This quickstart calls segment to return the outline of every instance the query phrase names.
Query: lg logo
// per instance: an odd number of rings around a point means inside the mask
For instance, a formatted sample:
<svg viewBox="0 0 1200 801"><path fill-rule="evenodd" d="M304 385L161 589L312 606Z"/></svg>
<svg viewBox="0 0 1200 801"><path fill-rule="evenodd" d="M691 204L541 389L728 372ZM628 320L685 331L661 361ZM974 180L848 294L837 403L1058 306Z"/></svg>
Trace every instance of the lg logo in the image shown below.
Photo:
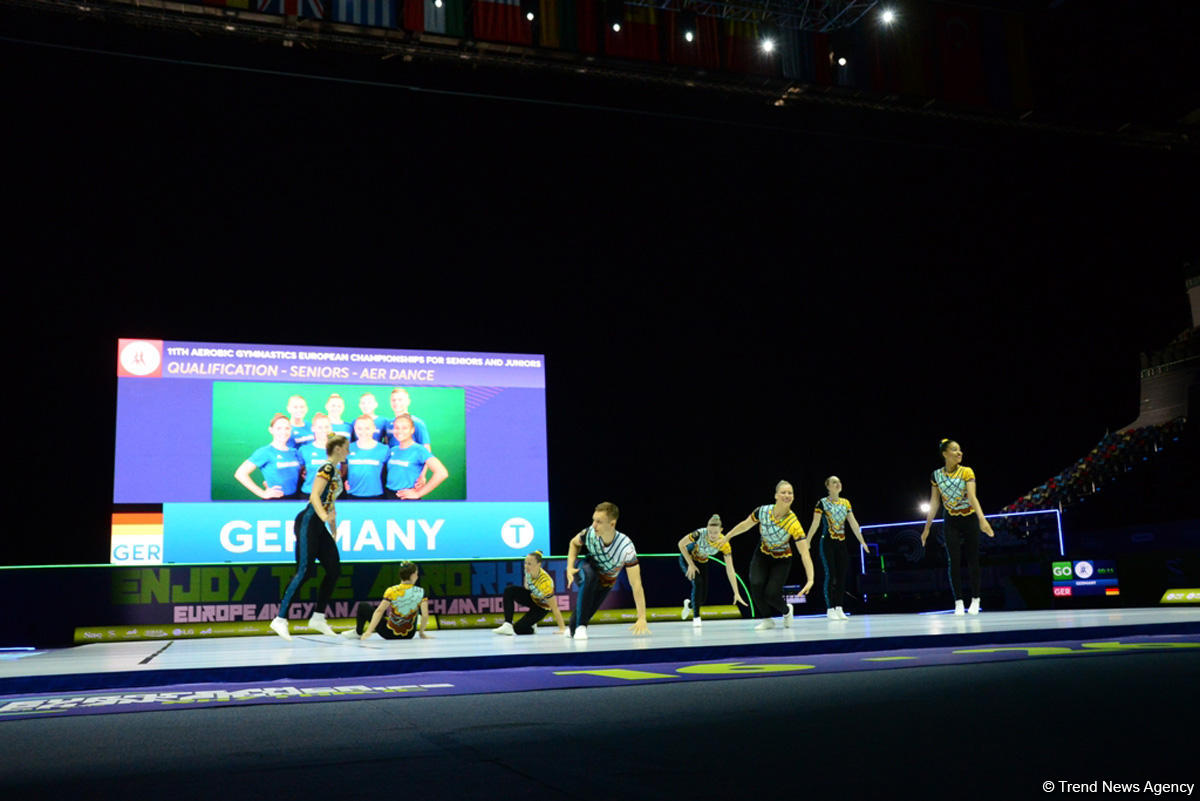
<svg viewBox="0 0 1200 801"><path fill-rule="evenodd" d="M519 517L510 519L504 523L501 529L501 535L503 542L511 548L519 550L525 548L533 541L535 534L533 526L528 520Z"/></svg>

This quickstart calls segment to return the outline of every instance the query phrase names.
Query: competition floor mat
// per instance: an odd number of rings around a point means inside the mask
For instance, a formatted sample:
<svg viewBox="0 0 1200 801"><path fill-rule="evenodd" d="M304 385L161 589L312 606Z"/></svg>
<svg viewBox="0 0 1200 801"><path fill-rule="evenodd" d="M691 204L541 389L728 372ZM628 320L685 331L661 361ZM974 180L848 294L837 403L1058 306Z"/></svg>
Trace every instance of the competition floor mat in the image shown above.
<svg viewBox="0 0 1200 801"><path fill-rule="evenodd" d="M631 662L620 665L542 666L465 671L437 671L358 677L352 681L312 679L249 683L218 682L133 688L111 691L38 693L0 696L0 721L38 718L256 705L535 691L693 681L738 680L800 674L808 675L1051 658L1087 659L1153 650L1200 653L1200 634L1167 634L1155 636L1138 635L1094 640L1067 639L1047 642L832 653L700 661ZM634 661L646 652L625 652ZM721 621L722 629L737 624Z"/></svg>
<svg viewBox="0 0 1200 801"><path fill-rule="evenodd" d="M958 649L1063 642L1115 641L1120 638L1200 634L1200 608L998 612L959 617L947 613L855 616L846 621L829 621L825 616L797 617L791 626L758 631L753 620L706 620L699 631L689 622L652 623L648 636L633 636L625 624L591 625L588 641L570 640L548 628L530 636L500 636L487 629L433 632L431 638L389 642L375 637L365 642L339 637L299 634L288 642L274 636L131 642L96 643L61 649L4 651L0 660L0 696L210 684L215 683L252 686L315 681L320 686L363 684L361 677L389 677L380 687L447 683L436 679L438 674L552 667L557 671L602 669L611 666L715 663L930 649Z"/></svg>

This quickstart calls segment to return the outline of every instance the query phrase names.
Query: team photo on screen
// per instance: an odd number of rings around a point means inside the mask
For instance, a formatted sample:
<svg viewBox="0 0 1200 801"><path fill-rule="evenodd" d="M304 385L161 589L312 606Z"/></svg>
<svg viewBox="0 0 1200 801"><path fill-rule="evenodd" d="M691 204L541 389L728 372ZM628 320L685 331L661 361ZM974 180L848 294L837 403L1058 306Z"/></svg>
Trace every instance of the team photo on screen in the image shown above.
<svg viewBox="0 0 1200 801"><path fill-rule="evenodd" d="M342 469L345 487L341 500L464 500L466 496L465 429L464 391L460 388L355 386L349 385L232 382L213 382L212 471L212 501L307 498L318 468L327 460L326 449L330 436L345 436L351 448Z"/></svg>

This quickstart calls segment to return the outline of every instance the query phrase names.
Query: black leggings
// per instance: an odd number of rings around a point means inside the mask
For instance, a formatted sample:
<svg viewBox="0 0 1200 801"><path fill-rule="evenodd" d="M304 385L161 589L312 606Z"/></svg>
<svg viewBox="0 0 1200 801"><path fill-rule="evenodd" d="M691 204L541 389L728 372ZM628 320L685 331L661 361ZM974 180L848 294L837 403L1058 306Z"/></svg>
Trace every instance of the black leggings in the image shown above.
<svg viewBox="0 0 1200 801"><path fill-rule="evenodd" d="M763 618L784 614L787 606L783 598L782 589L788 577L791 566L791 556L777 559L762 553L760 549L756 549L752 557L750 568L750 590L754 607L755 616Z"/></svg>
<svg viewBox="0 0 1200 801"><path fill-rule="evenodd" d="M369 625L374 613L374 607L367 603L360 603L357 610L357 618L356 627L357 633L361 635ZM376 629L376 633L385 639L412 639L418 631L415 625L406 635L395 634L387 625L385 617Z"/></svg>
<svg viewBox="0 0 1200 801"><path fill-rule="evenodd" d="M587 626L594 613L598 610L611 589L612 585L601 585L599 575L588 559L582 559L577 562L579 570L576 580L579 586L576 602L576 607L571 616L568 628L573 636L578 626Z"/></svg>
<svg viewBox="0 0 1200 801"><path fill-rule="evenodd" d="M289 606L303 582L314 574L316 562L320 561L325 574L319 586L317 603L313 613L324 613L340 573L340 556L337 544L326 525L317 515L309 502L295 519L294 530L296 538L295 557L298 569L285 590L278 617L287 618Z"/></svg>
<svg viewBox="0 0 1200 801"><path fill-rule="evenodd" d="M846 586L845 578L849 565L849 558L845 540L835 540L827 534L821 539L821 556L825 573L824 592L827 608L838 607L842 606Z"/></svg>
<svg viewBox="0 0 1200 801"><path fill-rule="evenodd" d="M693 618L701 618L701 606L706 602L708 593L708 579L709 561L695 563L696 569L695 577L691 581L692 586L690 598ZM688 564L681 555L679 561L681 569L686 577Z"/></svg>
<svg viewBox="0 0 1200 801"><path fill-rule="evenodd" d="M980 597L981 571L979 561L979 551L981 531L977 516L973 514L968 516L957 516L945 514L943 527L944 543L947 553L951 591L955 600L964 600L961 572L961 556L965 552L967 559L971 598Z"/></svg>
<svg viewBox="0 0 1200 801"><path fill-rule="evenodd" d="M534 602L531 592L523 586L508 585L503 595L504 615L506 623L513 623L516 602L529 607L529 611L524 614L521 619L514 624L513 629L516 634L525 635L534 633L534 627L551 611L540 606Z"/></svg>

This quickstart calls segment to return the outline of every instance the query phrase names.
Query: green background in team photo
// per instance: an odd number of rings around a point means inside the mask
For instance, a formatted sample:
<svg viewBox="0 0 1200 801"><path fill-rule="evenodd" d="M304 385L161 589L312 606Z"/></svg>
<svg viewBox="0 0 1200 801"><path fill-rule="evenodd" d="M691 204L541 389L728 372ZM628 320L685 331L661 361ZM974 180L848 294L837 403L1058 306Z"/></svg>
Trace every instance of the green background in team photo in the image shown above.
<svg viewBox="0 0 1200 801"><path fill-rule="evenodd" d="M364 393L371 393L378 403L374 416L391 419L394 415L390 404L392 387L332 384L213 382L212 500L255 500L254 496L234 478L235 470L259 448L272 442L268 424L276 413L287 414L288 399L295 394L304 397L308 407L305 423L310 426L315 413L323 411L330 394L339 394L345 403L344 421L351 424L361 413L359 402ZM463 388L405 387L411 399L408 412L424 421L429 431L433 453L447 469L449 477L425 498L441 500L466 500L465 430L465 394ZM261 485L262 473L256 469L251 477Z"/></svg>

